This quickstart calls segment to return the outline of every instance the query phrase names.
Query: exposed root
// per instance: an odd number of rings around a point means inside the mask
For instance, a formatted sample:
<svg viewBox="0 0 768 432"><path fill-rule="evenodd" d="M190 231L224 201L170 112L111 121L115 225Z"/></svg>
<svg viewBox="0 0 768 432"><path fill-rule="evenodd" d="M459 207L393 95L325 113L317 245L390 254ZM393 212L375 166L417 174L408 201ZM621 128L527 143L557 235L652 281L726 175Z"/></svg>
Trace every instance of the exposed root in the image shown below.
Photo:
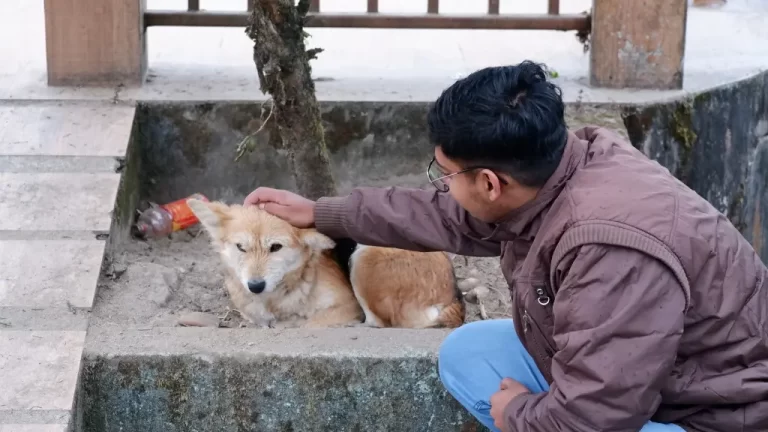
<svg viewBox="0 0 768 432"><path fill-rule="evenodd" d="M261 124L257 131L248 135L237 145L235 161L237 162L246 152L251 152L256 148L257 142L256 138L264 129L272 117L274 110L272 99L271 98L262 104L260 116ZM265 103L270 103L269 111L266 118L264 118L265 108Z"/></svg>

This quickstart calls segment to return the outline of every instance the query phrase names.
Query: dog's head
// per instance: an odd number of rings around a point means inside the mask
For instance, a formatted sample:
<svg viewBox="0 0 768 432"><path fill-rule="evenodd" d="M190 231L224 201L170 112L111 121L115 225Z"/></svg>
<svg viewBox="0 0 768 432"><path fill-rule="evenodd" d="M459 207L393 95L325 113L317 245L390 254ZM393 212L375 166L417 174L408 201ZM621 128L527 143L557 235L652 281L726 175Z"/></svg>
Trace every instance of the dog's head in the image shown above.
<svg viewBox="0 0 768 432"><path fill-rule="evenodd" d="M274 292L288 276L300 272L313 255L335 247L334 241L313 229L299 229L255 206L228 205L218 202L209 203L190 198L187 203L211 238L221 255L224 263L238 279L246 290L255 294Z"/></svg>

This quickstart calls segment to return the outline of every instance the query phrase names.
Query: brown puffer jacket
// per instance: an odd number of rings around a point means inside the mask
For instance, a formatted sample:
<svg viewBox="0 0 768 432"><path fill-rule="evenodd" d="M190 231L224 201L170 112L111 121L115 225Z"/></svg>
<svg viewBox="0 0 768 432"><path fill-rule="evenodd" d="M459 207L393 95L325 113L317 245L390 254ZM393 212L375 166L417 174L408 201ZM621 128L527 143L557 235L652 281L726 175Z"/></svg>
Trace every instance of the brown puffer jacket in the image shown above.
<svg viewBox="0 0 768 432"><path fill-rule="evenodd" d="M596 431L638 431L647 420L678 424L689 431L768 431L768 293L764 287L768 271L747 241L725 217L666 170L607 129L588 127L571 134L560 167L532 202L493 225L474 220L449 195L428 190L358 188L346 197L319 199L316 209L317 228L328 235L351 238L361 243L417 250L443 250L466 255L501 257L502 269L514 299L514 321L519 335L551 386L547 393L518 396L505 410L511 432Z"/></svg>

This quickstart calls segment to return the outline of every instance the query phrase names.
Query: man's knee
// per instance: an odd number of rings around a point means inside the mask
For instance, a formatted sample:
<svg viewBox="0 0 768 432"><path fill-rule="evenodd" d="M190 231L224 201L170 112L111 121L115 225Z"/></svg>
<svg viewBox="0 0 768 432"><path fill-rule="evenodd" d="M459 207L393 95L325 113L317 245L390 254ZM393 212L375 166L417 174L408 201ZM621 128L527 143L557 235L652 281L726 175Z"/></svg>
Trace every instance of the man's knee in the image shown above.
<svg viewBox="0 0 768 432"><path fill-rule="evenodd" d="M438 371L442 380L444 381L444 374L449 374L456 368L467 368L468 354L477 352L485 348L489 339L499 343L499 338L504 345L517 343L512 320L505 319L502 320L478 321L466 324L452 331L443 341L438 351Z"/></svg>
<svg viewBox="0 0 768 432"><path fill-rule="evenodd" d="M438 375L443 385L455 396L457 389L453 387L457 384L457 372L463 367L467 367L466 362L466 357L462 358L462 351L466 352L467 343L471 343L471 334L476 332L471 324L466 324L452 331L442 342L438 352Z"/></svg>
<svg viewBox="0 0 768 432"><path fill-rule="evenodd" d="M447 335L441 344L438 354L438 370L442 379L444 372L448 372L462 360L461 352L466 352L467 344L472 343L472 339L471 335L476 332L474 323L470 323L457 328Z"/></svg>

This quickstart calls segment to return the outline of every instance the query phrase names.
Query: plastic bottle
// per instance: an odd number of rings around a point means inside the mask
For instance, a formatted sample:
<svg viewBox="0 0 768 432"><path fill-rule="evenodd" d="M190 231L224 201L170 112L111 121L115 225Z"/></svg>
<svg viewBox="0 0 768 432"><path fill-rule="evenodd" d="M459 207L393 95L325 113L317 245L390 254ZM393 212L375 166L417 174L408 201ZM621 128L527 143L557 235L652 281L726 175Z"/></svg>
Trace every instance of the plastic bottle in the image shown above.
<svg viewBox="0 0 768 432"><path fill-rule="evenodd" d="M150 208L141 213L136 223L135 227L138 235L143 238L155 238L168 235L173 232L185 229L198 223L199 221L185 201L192 198L207 202L209 201L203 194L194 194L186 198L162 205L153 204Z"/></svg>

